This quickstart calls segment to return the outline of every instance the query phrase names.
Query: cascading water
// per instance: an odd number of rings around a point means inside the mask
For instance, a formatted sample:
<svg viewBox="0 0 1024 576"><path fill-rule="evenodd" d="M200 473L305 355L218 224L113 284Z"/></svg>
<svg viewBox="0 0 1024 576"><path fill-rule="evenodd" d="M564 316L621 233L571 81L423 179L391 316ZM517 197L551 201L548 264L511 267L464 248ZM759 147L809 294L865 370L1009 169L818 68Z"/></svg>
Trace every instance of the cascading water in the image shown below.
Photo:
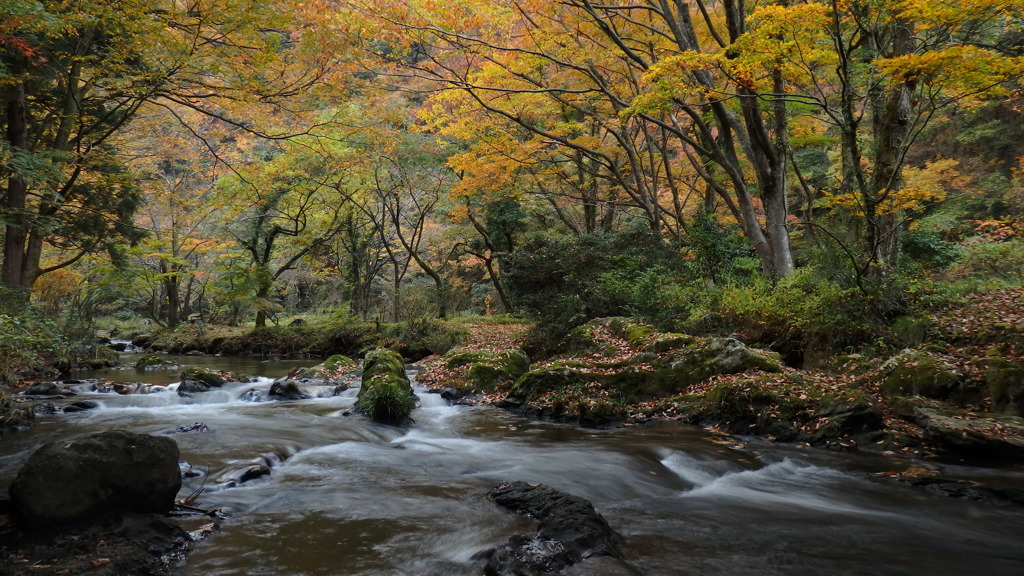
<svg viewBox="0 0 1024 576"><path fill-rule="evenodd" d="M419 391L420 403L408 427L384 426L350 413L356 389L334 396L331 389L304 391L318 398L288 402L261 401L272 380L238 383L185 398L155 372L149 394L92 393L88 384L80 385L81 398L98 401L100 408L73 414L42 416L31 429L4 435L0 463L0 485L8 485L29 454L45 441L117 427L154 434L170 434L179 444L187 477L181 496L200 490L197 506L227 513L218 531L199 545L177 573L181 576L218 575L480 575L487 552L513 534L532 531L532 522L504 511L488 501L485 494L495 484L512 479L545 484L589 499L625 538L625 559L646 575L917 575L1018 574L1024 566L1024 516L1018 508L952 500L869 474L900 463L874 456L837 454L752 441L741 447L695 428L668 423L610 430L585 430L565 425L529 421L490 407L448 407L440 397ZM1024 472L1000 471L1001 482L1022 486ZM242 482L246 469L262 465L271 473ZM266 376L277 376L288 368L267 365ZM183 433L175 430L199 423L206 425ZM961 467L960 473L995 474ZM222 359L203 359L213 367Z"/></svg>

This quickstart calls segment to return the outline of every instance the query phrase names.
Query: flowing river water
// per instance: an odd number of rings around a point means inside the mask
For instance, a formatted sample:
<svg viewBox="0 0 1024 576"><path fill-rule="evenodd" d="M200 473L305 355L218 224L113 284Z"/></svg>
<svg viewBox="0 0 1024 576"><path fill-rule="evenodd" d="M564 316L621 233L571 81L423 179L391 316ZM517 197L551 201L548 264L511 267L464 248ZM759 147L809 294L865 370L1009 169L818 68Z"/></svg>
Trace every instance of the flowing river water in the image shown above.
<svg viewBox="0 0 1024 576"><path fill-rule="evenodd" d="M44 442L118 427L153 434L173 433L177 427L202 422L209 430L173 434L185 463L200 476L186 480L182 497L206 483L196 505L228 514L219 531L200 543L176 573L181 576L306 575L481 575L487 552L515 533L532 532L533 524L488 502L487 491L501 481L515 480L543 483L588 499L625 538L624 558L644 575L951 575L1024 575L1024 512L1020 508L954 500L872 474L904 464L881 456L835 453L752 440L737 444L694 427L670 423L598 431L527 420L491 407L448 406L439 396L419 391L420 403L408 427L390 427L348 414L358 391L293 402L255 402L248 390L266 391L272 378L307 362L273 363L221 358L186 358L182 362L263 375L257 383L233 384L186 399L171 390L129 395L93 393L81 385L82 397L98 401L99 409L64 415L40 416L32 429L7 434L0 441L0 490L7 486L29 455ZM950 467L948 473L1010 487L1024 487L1024 471ZM115 380L171 383L177 372L109 371L92 375ZM255 463L271 464L271 475L232 486L242 472Z"/></svg>

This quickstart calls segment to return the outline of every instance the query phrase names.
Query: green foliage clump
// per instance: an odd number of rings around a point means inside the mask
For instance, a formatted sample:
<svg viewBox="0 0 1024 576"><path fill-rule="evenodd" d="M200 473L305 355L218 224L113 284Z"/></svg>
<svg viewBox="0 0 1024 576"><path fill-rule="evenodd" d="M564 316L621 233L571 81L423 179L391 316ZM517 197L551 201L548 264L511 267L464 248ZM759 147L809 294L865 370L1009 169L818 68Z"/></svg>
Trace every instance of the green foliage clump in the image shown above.
<svg viewBox="0 0 1024 576"><path fill-rule="evenodd" d="M399 350L405 355L415 359L420 358L433 354L443 354L465 342L468 332L465 327L445 321L429 318L418 318L395 324L381 325L380 345Z"/></svg>
<svg viewBox="0 0 1024 576"><path fill-rule="evenodd" d="M0 383L16 382L24 374L51 374L71 368L86 356L87 348L84 332L80 324L69 319L49 317L36 307L25 303L18 294L3 292L0 296Z"/></svg>
<svg viewBox="0 0 1024 576"><path fill-rule="evenodd" d="M717 290L716 297L700 321L707 323L702 328L729 330L738 334L746 341L760 343L787 354L810 349L838 349L870 341L877 332L880 322L872 300L853 288L846 288L818 275L813 268L805 268L773 285L766 281L760 281L748 286L726 286Z"/></svg>
<svg viewBox="0 0 1024 576"><path fill-rule="evenodd" d="M681 306L685 296L677 287L687 275L680 252L652 230L637 228L618 232L597 232L574 237L540 233L528 237L516 251L502 256L503 278L510 298L517 307L537 322L531 337L531 348L542 354L554 350L567 332L591 319L612 316L636 316L663 324L672 320L673 301Z"/></svg>
<svg viewBox="0 0 1024 576"><path fill-rule="evenodd" d="M407 418L415 406L415 398L410 392L408 382L392 374L377 374L368 381L364 379L360 393L359 408L375 421L390 424L398 423Z"/></svg>

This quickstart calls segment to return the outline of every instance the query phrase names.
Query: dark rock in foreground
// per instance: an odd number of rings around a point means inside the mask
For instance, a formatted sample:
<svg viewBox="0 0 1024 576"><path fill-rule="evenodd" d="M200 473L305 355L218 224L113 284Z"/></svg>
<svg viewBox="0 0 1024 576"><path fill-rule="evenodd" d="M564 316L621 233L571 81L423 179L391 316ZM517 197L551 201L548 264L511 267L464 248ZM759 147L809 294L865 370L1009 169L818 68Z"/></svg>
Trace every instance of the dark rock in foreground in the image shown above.
<svg viewBox="0 0 1024 576"><path fill-rule="evenodd" d="M31 531L25 532L11 530L0 533L0 574L7 576L22 576L44 574L88 574L92 576L170 576L174 564L182 559L192 546L193 542L189 534L176 524L159 514L129 514L116 517L109 517L103 522L78 531L66 532Z"/></svg>
<svg viewBox="0 0 1024 576"><path fill-rule="evenodd" d="M178 463L179 453L177 444L169 438L115 430L87 436L70 442L59 441L46 444L30 457L10 487L12 511L20 525L31 528L74 524L120 510L142 513L165 513L171 509L181 485Z"/></svg>
<svg viewBox="0 0 1024 576"><path fill-rule="evenodd" d="M533 485L520 481L501 484L492 489L489 495L496 503L517 513L537 519L539 524L536 534L514 536L494 551L485 569L485 574L492 576L520 576L541 573L557 573L573 565L596 562L602 563L602 574L636 574L621 559L622 536L615 532L587 500L543 485Z"/></svg>

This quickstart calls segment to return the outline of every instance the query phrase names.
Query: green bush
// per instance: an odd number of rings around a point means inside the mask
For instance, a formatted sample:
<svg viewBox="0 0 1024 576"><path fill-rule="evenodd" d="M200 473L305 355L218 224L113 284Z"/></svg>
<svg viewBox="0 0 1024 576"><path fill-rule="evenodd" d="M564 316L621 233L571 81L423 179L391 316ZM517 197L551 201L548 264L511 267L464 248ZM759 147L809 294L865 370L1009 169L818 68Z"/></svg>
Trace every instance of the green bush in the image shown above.
<svg viewBox="0 0 1024 576"><path fill-rule="evenodd" d="M464 342L469 332L466 328L455 323L429 318L418 318L395 324L382 325L378 345L399 350L406 356L414 359L418 359L433 354L443 354Z"/></svg>
<svg viewBox="0 0 1024 576"><path fill-rule="evenodd" d="M799 355L806 350L834 350L860 344L872 339L879 329L880 321L874 311L874 302L854 289L842 287L816 274L814 268L804 268L774 285L766 281L759 281L749 286L726 286L717 290L717 295L701 316L702 328L735 333L748 342L769 346L786 356Z"/></svg>
<svg viewBox="0 0 1024 576"><path fill-rule="evenodd" d="M567 331L594 318L614 316L636 316L659 325L671 323L674 312L662 299L667 296L680 300L680 293L676 287L690 277L679 250L650 229L636 228L615 233L599 232L575 236L563 236L545 232L527 237L515 252L501 255L504 285L514 306L537 322L528 339L528 353L539 357L554 351Z"/></svg>

